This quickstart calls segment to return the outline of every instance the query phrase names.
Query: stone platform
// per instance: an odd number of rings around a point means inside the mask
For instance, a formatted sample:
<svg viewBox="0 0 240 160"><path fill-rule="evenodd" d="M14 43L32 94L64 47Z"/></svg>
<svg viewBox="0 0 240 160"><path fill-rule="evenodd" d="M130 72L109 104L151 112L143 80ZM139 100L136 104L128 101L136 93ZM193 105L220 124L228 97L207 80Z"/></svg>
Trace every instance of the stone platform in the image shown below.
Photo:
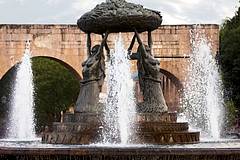
<svg viewBox="0 0 240 160"><path fill-rule="evenodd" d="M177 122L177 113L138 113L137 119L136 122L135 136L138 137L137 143L142 144L183 144L198 143L199 141L200 134L199 132L195 132L189 131L189 127L187 122L180 122L182 123Z"/></svg>
<svg viewBox="0 0 240 160"><path fill-rule="evenodd" d="M77 147L55 148L14 148L0 147L0 159L3 160L44 160L104 160L240 160L240 148L187 148L174 148L148 147L95 147L79 146Z"/></svg>
<svg viewBox="0 0 240 160"><path fill-rule="evenodd" d="M194 132L188 131L188 123L184 122L181 123L177 122L177 113L138 113L136 119L133 130L135 131L130 141L134 144L185 144L198 143L200 134L199 132ZM74 114L68 113L63 116L63 122L56 122L47 130L43 133L42 138L42 143L59 144L89 144L101 142L102 128L103 125L102 114L90 113L76 113Z"/></svg>

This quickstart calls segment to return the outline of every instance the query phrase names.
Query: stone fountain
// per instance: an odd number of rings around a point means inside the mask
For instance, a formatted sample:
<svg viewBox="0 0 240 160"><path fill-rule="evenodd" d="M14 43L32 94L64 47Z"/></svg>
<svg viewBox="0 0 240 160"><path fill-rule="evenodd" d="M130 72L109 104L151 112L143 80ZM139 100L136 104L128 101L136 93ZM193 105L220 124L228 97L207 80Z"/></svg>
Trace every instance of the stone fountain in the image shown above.
<svg viewBox="0 0 240 160"><path fill-rule="evenodd" d="M78 21L78 27L87 34L87 59L82 65L83 69L82 72L83 78L80 83L81 87L74 113L63 113L63 122L56 122L50 127L45 130L42 137L42 142L54 144L85 144L100 143L102 140L102 126L104 126L103 115L104 104L99 102L99 95L101 91L105 77L105 59L103 51L105 46L108 57L110 54L110 50L107 44L107 38L110 33L127 32L135 32L128 50L128 56L130 60L137 60L137 66L140 88L143 95L143 102L137 104L137 114L134 122L134 136L131 137L131 143L136 144L186 144L199 142L199 132L192 132L188 131L188 122L180 123L177 122L177 113L169 113L161 88L160 71L160 62L153 57L152 48L152 39L151 32L156 29L161 25L162 19L160 12L147 9L142 6L127 2L123 0L110 0L96 6L93 10L83 15ZM91 46L91 33L102 35L102 41L100 45ZM148 32L148 44L144 44L139 35L141 32ZM136 39L138 43L138 48L137 53L131 53Z"/></svg>
<svg viewBox="0 0 240 160"><path fill-rule="evenodd" d="M159 12L143 8L143 6L125 2L124 0L109 0L97 6L91 11L83 15L78 21L78 27L87 34L87 59L82 65L82 72L83 78L80 83L81 88L74 113L67 113L62 114L61 122L56 122L50 127L46 127L43 133L41 142L35 141L32 142L12 141L5 139L0 140L0 159L19 159L23 160L36 159L34 160L46 159L57 160L61 159L68 160L77 159L86 160L108 160L112 159L119 160L130 160L134 159L143 160L177 160L181 159L188 160L237 160L240 156L239 140L228 139L219 141L206 141L202 140L199 144L199 132L190 132L188 129L188 123L177 123L177 113L170 113L164 99L160 83L160 62L153 57L152 48L152 39L151 32L161 26L162 18ZM136 104L136 113L131 130L135 132L130 138L128 144L114 143L106 144L102 143L105 126L104 115L104 111L107 107L99 98L106 76L105 64L113 54L111 53L107 43L108 35L117 32L133 32L133 37L128 49L125 53L129 60L137 61L138 78L143 98L141 103ZM91 46L91 35L93 33L102 35L102 40L99 45ZM143 40L139 37L142 32L147 32L148 36L147 40ZM137 41L138 48L136 53L132 52L135 42ZM105 58L104 51L104 47L107 52L108 59ZM207 53L212 54L208 50Z"/></svg>

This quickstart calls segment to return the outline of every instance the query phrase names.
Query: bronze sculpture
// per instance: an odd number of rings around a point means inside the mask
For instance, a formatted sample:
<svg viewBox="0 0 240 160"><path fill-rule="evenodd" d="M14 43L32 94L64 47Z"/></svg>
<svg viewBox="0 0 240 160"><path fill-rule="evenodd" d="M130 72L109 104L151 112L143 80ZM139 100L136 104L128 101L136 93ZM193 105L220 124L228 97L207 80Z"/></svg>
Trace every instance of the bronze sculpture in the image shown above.
<svg viewBox="0 0 240 160"><path fill-rule="evenodd" d="M107 0L107 2L96 6L93 10L83 15L78 21L78 27L87 34L87 60L82 64L83 68L83 79L81 82L81 87L74 114L65 113L63 116L63 123L54 123L51 131L46 131L43 135L42 141L47 143L74 144L88 144L98 142L101 138L102 129L104 125L102 110L105 106L99 102L99 96L105 76L105 64L103 50L104 46L109 57L110 51L106 42L109 33L121 32L136 32L128 49L129 53L129 58L133 60L137 60L138 75L141 89L144 98L142 103L137 104L137 113L135 123L133 130L135 131L134 136L131 141L135 143L150 144L168 144L195 143L199 142L199 132L188 132L188 122L180 123L177 122L177 113L168 113L168 109L161 89L160 70L159 61L154 58L152 52L152 39L151 32L156 29L161 25L162 19L160 12L146 9L139 5L125 2L125 0ZM102 35L103 39L101 45L97 45L91 48L91 33L96 33ZM148 45L143 44L138 33L148 31ZM135 43L136 38L139 45L137 53L130 53Z"/></svg>
<svg viewBox="0 0 240 160"><path fill-rule="evenodd" d="M142 113L143 112L152 113L163 112L167 112L167 106L164 98L163 95L161 87L160 66L160 62L153 57L151 53L151 49L146 44L145 46L139 36L138 32L135 29L135 34L133 39L133 43L135 41L135 37L136 37L139 44L139 46L137 52L138 53L134 53L130 54L133 45L130 45L129 49L128 50L129 56L131 60L137 60L138 75L139 79L140 88L143 94L143 102L139 104L138 105L138 112Z"/></svg>
<svg viewBox="0 0 240 160"><path fill-rule="evenodd" d="M103 48L106 44L106 42L108 35L108 31L103 38L101 45L95 45L88 54L88 58L82 63L83 71L82 69L83 80L80 81L80 85L81 89L78 98L76 105L76 112L90 112L98 110L96 109L97 105L99 101L99 94L101 91L105 76L105 60L103 52Z"/></svg>
<svg viewBox="0 0 240 160"><path fill-rule="evenodd" d="M139 32L150 31L157 29L161 25L162 19L160 12L144 8L142 5L132 4L134 3L129 3L124 0L109 0L106 2L104 2L98 5L92 10L86 13L79 19L77 23L79 28L86 33L92 33L101 34L106 32L106 28L110 33L127 32L134 32L135 27Z"/></svg>

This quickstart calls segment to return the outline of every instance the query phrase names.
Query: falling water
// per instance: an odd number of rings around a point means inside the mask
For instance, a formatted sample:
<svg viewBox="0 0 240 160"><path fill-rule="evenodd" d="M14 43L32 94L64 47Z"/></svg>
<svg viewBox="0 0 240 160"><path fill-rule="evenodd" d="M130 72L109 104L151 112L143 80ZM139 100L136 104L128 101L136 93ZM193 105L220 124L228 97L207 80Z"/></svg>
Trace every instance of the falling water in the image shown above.
<svg viewBox="0 0 240 160"><path fill-rule="evenodd" d="M205 137L213 139L219 139L223 120L223 100L222 83L220 77L219 70L215 60L214 56L211 51L211 46L206 39L204 34L199 29L195 29L191 31L191 38L192 50L193 52L190 57L190 62L188 78L185 84L183 96L183 108L185 109L184 113L190 124L194 128L201 129L201 134Z"/></svg>
<svg viewBox="0 0 240 160"><path fill-rule="evenodd" d="M33 106L34 108L34 95L33 76L32 72L31 63L30 43L28 40L26 43L26 47L25 52L23 56L21 64L18 66L16 79L14 87L13 94L11 101L10 122L8 130L8 138L10 139L21 140L32 140L36 138L35 136Z"/></svg>
<svg viewBox="0 0 240 160"><path fill-rule="evenodd" d="M131 129L133 124L135 109L133 86L133 81L131 78L131 74L130 69L131 65L129 60L127 58L127 53L124 47L122 40L121 35L119 35L115 42L115 53L111 54L110 61L108 65L108 73L107 84L108 88L107 93L108 94L104 118L105 122L105 129L103 137L104 137L104 143L117 143L126 144L130 142L130 138L132 135Z"/></svg>

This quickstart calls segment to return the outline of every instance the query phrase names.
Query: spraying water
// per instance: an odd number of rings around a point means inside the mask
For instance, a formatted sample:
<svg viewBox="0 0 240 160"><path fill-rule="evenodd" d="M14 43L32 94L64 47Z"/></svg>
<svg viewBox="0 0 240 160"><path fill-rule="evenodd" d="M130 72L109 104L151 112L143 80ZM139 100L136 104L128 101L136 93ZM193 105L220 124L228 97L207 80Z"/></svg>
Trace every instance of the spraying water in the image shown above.
<svg viewBox="0 0 240 160"><path fill-rule="evenodd" d="M223 98L222 83L220 77L219 70L215 60L214 56L211 51L211 46L208 42L203 33L202 33L197 29L192 30L191 37L192 50L193 52L190 57L190 62L188 78L185 83L183 97L183 108L185 109L184 113L189 122L192 127L196 128L201 129L201 133L204 137L211 138L215 140L219 139L223 120Z"/></svg>
<svg viewBox="0 0 240 160"><path fill-rule="evenodd" d="M110 61L108 65L108 75L107 84L108 88L107 93L108 94L104 118L105 122L105 131L103 136L104 138L104 143L117 143L126 144L130 142L130 138L133 133L131 129L132 127L135 114L134 92L133 90L134 84L131 78L131 74L130 70L131 64L127 57L127 53L124 47L121 36L120 34L115 43L115 53L111 54Z"/></svg>
<svg viewBox="0 0 240 160"><path fill-rule="evenodd" d="M14 87L13 94L11 101L10 122L8 133L8 138L10 139L23 140L31 140L35 139L34 118L33 108L34 106L34 95L33 76L32 71L31 64L30 41L26 42L26 47L25 52L23 56L21 64L18 66L16 79Z"/></svg>

